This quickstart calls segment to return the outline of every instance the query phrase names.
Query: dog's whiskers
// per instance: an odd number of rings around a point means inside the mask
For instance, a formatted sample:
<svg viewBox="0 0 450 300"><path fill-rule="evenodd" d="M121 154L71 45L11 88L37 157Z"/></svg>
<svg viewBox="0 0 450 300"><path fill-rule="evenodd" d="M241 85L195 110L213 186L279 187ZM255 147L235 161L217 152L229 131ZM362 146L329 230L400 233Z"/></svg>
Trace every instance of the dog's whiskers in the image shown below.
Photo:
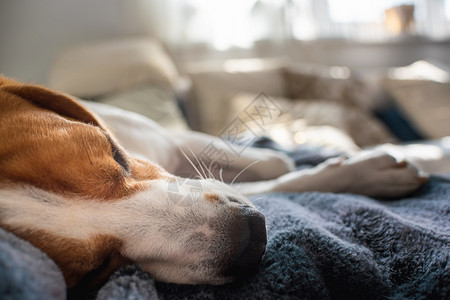
<svg viewBox="0 0 450 300"><path fill-rule="evenodd" d="M202 161L202 163L205 167L206 171L207 170L211 177L210 178L216 179L213 173L214 171L213 169L211 172L211 168L210 166L208 167L205 162Z"/></svg>
<svg viewBox="0 0 450 300"><path fill-rule="evenodd" d="M179 145L177 145L179 149L183 155L195 170L202 179L207 179L203 177L201 173L195 165L184 151Z"/></svg>
<svg viewBox="0 0 450 300"><path fill-rule="evenodd" d="M231 186L234 182L238 177L239 176L245 171L249 168L255 164L260 162L262 160L259 160L255 161L250 164L238 173L233 179L230 184Z"/></svg>
<svg viewBox="0 0 450 300"><path fill-rule="evenodd" d="M215 171L217 166L216 167L215 161L216 163L216 160L212 160L209 164L208 169L212 174L214 178L215 179L216 179L214 175L213 175ZM213 164L214 162L214 166L213 168Z"/></svg>
<svg viewBox="0 0 450 300"><path fill-rule="evenodd" d="M203 167L203 165L201 161L199 160L197 156L193 151L189 145L186 145L189 150L197 162L203 173L205 179L208 178L209 178ZM205 164L205 168L209 171L206 167L206 166Z"/></svg>
<svg viewBox="0 0 450 300"><path fill-rule="evenodd" d="M251 202L254 203L264 198L262 197L264 196L259 196L255 198L254 199L253 197Z"/></svg>
<svg viewBox="0 0 450 300"><path fill-rule="evenodd" d="M223 173L223 168L221 167L219 171L219 174L221 182L223 182L224 184Z"/></svg>

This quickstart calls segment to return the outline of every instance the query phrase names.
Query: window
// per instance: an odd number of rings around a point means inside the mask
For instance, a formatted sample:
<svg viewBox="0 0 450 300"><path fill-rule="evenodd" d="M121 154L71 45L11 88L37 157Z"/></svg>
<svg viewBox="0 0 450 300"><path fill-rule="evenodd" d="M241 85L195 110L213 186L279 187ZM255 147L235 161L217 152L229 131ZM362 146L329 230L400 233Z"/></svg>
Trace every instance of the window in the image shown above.
<svg viewBox="0 0 450 300"><path fill-rule="evenodd" d="M426 37L432 39L442 39L450 37L450 0L331 0L291 0L294 4L291 9L295 11L289 17L291 24L293 38L301 40L326 38L324 39L334 39L339 38L372 41L381 41L398 36L415 35Z"/></svg>
<svg viewBox="0 0 450 300"><path fill-rule="evenodd" d="M391 7L408 4L413 4L412 2L385 0L366 0L362 1L354 0L328 0L328 5L330 17L331 20L338 23L364 23L383 22L385 18L385 10Z"/></svg>
<svg viewBox="0 0 450 300"><path fill-rule="evenodd" d="M194 42L207 43L217 50L225 50L233 47L244 48L251 48L256 40L270 39L269 36L283 35L284 29L284 25L281 12L283 11L284 0L228 0L224 1L218 0L187 0L185 5L186 17L186 26L184 29L187 41Z"/></svg>
<svg viewBox="0 0 450 300"><path fill-rule="evenodd" d="M173 21L166 22L174 27L172 31L180 34L172 40L186 48L190 48L194 52L200 49L206 49L222 51L232 49L252 49L258 42L262 45L281 45L287 40L345 39L377 42L412 36L418 36L437 40L450 38L450 0L225 0L165 0L176 4L177 14L172 9Z"/></svg>
<svg viewBox="0 0 450 300"><path fill-rule="evenodd" d="M450 0L445 0L445 12L447 21L450 21Z"/></svg>

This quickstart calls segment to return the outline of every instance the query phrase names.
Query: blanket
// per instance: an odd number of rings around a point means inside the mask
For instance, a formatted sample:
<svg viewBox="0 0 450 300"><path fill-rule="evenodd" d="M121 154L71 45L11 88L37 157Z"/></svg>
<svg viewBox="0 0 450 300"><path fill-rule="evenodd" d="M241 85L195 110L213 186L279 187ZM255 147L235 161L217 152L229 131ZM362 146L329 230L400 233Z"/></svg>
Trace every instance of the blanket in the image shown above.
<svg viewBox="0 0 450 300"><path fill-rule="evenodd" d="M409 197L392 201L383 201L356 195L309 192L300 194L285 194L281 193L260 195L250 198L266 217L268 236L267 249L258 271L254 276L222 286L199 285L193 286L156 282L136 264L118 270L104 286L90 295L92 299L313 299L448 299L450 295L450 179L443 177L432 177L429 183ZM298 166L313 165L337 153L304 147L287 154L295 158ZM34 266L21 264L5 266L1 262L5 260L4 253L0 248L0 272L2 279L13 274L26 276ZM53 289L61 281L51 282L38 279L39 291L44 293ZM32 288L22 281L18 284L23 291ZM22 293L19 297L10 299L34 299ZM7 284L15 286L11 280ZM16 255L21 255L19 248Z"/></svg>
<svg viewBox="0 0 450 300"><path fill-rule="evenodd" d="M19 299L34 300L38 300L42 299L51 300L65 299L66 295L66 291L64 279L61 272L53 261L45 254L27 242L0 228L0 299L7 300L15 300Z"/></svg>

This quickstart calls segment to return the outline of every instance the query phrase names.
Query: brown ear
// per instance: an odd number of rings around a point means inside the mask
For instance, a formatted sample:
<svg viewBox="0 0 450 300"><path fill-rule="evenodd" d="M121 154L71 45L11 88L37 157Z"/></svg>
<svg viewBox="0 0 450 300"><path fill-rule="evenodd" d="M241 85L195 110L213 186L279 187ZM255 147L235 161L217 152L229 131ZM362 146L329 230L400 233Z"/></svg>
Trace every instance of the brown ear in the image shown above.
<svg viewBox="0 0 450 300"><path fill-rule="evenodd" d="M22 84L8 78L0 77L0 90L19 97L28 101L39 107L53 111L63 116L86 123L95 125L104 128L101 122L91 113L74 99L64 94L53 91L38 85L26 84Z"/></svg>

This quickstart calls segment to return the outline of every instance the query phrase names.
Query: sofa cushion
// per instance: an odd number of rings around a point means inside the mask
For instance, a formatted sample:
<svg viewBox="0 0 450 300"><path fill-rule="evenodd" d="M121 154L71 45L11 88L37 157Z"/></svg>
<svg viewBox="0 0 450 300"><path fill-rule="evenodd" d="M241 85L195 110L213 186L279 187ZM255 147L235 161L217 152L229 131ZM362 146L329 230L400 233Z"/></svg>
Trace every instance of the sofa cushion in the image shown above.
<svg viewBox="0 0 450 300"><path fill-rule="evenodd" d="M174 64L169 56L157 41L143 38L129 38L108 41L74 47L63 52L55 61L49 80L49 86L54 89L62 91L81 98L91 98L142 85L155 85L170 89L178 75Z"/></svg>

